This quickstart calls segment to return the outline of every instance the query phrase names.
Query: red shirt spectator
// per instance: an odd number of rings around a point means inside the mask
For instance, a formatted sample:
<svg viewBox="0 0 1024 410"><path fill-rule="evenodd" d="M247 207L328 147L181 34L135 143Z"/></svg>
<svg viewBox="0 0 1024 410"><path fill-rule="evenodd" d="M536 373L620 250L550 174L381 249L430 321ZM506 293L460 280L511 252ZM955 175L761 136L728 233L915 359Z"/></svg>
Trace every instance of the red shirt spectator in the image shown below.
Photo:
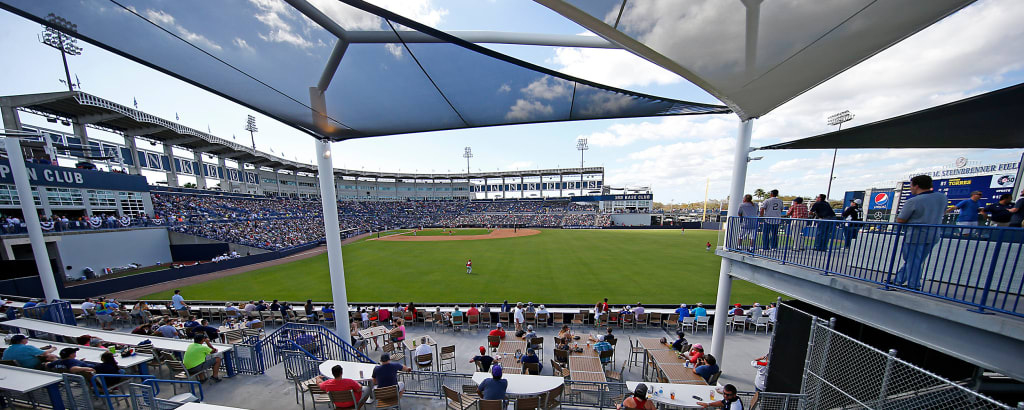
<svg viewBox="0 0 1024 410"><path fill-rule="evenodd" d="M497 325L500 326L490 331L488 335L491 336L497 336L501 339L505 339L505 331L501 328L501 324ZM496 347L500 344L496 342L490 342L491 347Z"/></svg>
<svg viewBox="0 0 1024 410"><path fill-rule="evenodd" d="M319 385L320 389L325 392L336 391L342 391L351 390L357 403L361 399L362 391L362 386L352 379L338 378L322 381ZM347 408L354 407L354 402L334 402L335 406L338 408Z"/></svg>
<svg viewBox="0 0 1024 410"><path fill-rule="evenodd" d="M391 315L389 310L385 309L387 308L381 307L378 312L378 320L382 322L385 321L389 320Z"/></svg>
<svg viewBox="0 0 1024 410"><path fill-rule="evenodd" d="M470 316L474 316L479 315L479 311L475 306L471 306L467 311L467 315Z"/></svg>

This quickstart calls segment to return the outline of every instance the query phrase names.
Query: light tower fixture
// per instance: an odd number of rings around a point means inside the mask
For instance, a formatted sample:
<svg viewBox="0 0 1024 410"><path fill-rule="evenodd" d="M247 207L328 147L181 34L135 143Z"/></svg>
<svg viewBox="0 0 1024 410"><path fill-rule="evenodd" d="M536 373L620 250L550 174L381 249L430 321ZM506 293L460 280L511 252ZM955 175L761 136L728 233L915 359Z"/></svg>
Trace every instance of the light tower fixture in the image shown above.
<svg viewBox="0 0 1024 410"><path fill-rule="evenodd" d="M832 115L828 117L828 125L838 125L838 131L841 131L842 125L844 123L852 120L855 116L848 109ZM832 182L835 178L834 175L834 171L838 148L835 148L834 152L826 196L826 200L830 195L830 193Z"/></svg>
<svg viewBox="0 0 1024 410"><path fill-rule="evenodd" d="M470 158L473 158L473 154L471 149L472 148L468 146L464 148L464 151L463 156L466 160L467 164L467 179L470 173Z"/></svg>
<svg viewBox="0 0 1024 410"><path fill-rule="evenodd" d="M584 164L584 151L589 150L588 143L588 138L579 138L576 145L576 149L580 151L581 158L580 165L580 171L581 179L580 190L582 196L584 187L584 170L583 172Z"/></svg>
<svg viewBox="0 0 1024 410"><path fill-rule="evenodd" d="M74 83L72 83L67 61L67 55L73 55L77 56L82 54L82 48L77 45L77 39L71 33L77 32L77 25L63 18L51 13L46 18L47 24L43 25L44 30L41 34L40 41L43 44L56 49L61 52L66 77L66 81L69 91L74 91Z"/></svg>
<svg viewBox="0 0 1024 410"><path fill-rule="evenodd" d="M254 137L254 133L259 131L256 126L255 121L255 117L252 115L248 115L247 118L245 129L250 132L252 144L252 147L254 151L256 150Z"/></svg>

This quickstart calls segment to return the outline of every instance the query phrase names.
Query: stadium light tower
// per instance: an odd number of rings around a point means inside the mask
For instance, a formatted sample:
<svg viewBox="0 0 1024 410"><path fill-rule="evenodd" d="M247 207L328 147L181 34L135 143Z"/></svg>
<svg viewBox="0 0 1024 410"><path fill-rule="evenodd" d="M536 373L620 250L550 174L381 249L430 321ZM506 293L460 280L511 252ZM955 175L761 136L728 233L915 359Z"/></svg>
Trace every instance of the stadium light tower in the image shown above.
<svg viewBox="0 0 1024 410"><path fill-rule="evenodd" d="M69 91L74 91L74 84L71 80L67 59L67 55L82 55L82 48L77 45L77 39L70 34L77 32L77 25L50 12L47 17L48 24L44 25L44 30L41 34L40 41L43 44L56 49L61 52L66 77L66 81Z"/></svg>
<svg viewBox="0 0 1024 410"><path fill-rule="evenodd" d="M845 111L829 116L828 119L828 125L838 125L838 131L841 131L842 124L852 120L855 116L848 110L843 110ZM830 194L831 186L834 179L834 170L838 148L834 149L834 153L826 197L826 201Z"/></svg>
<svg viewBox="0 0 1024 410"><path fill-rule="evenodd" d="M579 138L577 141L576 149L580 151L581 159L580 165L581 171L581 177L580 194L583 195L584 189L584 174L583 170L584 164L584 151L589 150L587 138Z"/></svg>
<svg viewBox="0 0 1024 410"><path fill-rule="evenodd" d="M253 115L248 115L247 118L245 130L249 131L251 135L252 145L253 150L256 150L254 138L254 132L257 132L258 130L255 124L255 119Z"/></svg>
<svg viewBox="0 0 1024 410"><path fill-rule="evenodd" d="M466 159L467 163L467 179L470 173L470 160L473 156L473 154L471 149L472 148L468 146L464 148L464 152L463 157Z"/></svg>

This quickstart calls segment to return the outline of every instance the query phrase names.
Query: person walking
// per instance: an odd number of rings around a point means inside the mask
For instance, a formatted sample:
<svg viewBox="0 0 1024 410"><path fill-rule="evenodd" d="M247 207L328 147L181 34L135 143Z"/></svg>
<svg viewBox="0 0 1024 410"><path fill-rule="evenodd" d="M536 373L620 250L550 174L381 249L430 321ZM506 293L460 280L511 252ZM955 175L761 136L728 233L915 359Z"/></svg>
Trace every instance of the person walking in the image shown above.
<svg viewBox="0 0 1024 410"><path fill-rule="evenodd" d="M466 268L467 274L471 274L472 272L472 263L471 259L468 259L466 264Z"/></svg>
<svg viewBox="0 0 1024 410"><path fill-rule="evenodd" d="M920 175L911 179L910 191L914 196L906 201L895 222L903 225L902 230L904 234L901 255L905 265L897 271L894 284L903 285L911 289L920 290L921 286L920 280L922 267L932 250L939 237L939 228L928 226L915 226L919 225L938 225L941 221L943 215L946 208L947 198L945 194L933 191L933 182L930 176Z"/></svg>
<svg viewBox="0 0 1024 410"><path fill-rule="evenodd" d="M852 240L856 238L859 229L862 224L855 222L862 220L860 207L861 203L861 199L854 199L841 215L843 219L847 221L844 227L844 248L848 248L851 246Z"/></svg>

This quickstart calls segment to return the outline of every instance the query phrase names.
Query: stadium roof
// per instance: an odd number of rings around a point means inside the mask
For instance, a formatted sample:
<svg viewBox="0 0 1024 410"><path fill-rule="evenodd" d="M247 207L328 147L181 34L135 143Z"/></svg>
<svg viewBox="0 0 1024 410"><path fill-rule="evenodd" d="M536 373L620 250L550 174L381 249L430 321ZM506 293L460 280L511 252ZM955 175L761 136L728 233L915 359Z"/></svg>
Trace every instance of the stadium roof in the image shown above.
<svg viewBox="0 0 1024 410"><path fill-rule="evenodd" d="M764 115L780 105L967 5L974 0L885 1L867 0L830 1L804 1L718 0L696 1L578 0L535 0L599 35L646 59L686 78L727 104L744 120Z"/></svg>
<svg viewBox="0 0 1024 410"><path fill-rule="evenodd" d="M1019 118L1024 111L1024 83L939 106L868 124L797 140L766 146L759 149L891 148L1024 148L1024 129Z"/></svg>
<svg viewBox="0 0 1024 410"><path fill-rule="evenodd" d="M283 2L117 2L110 0L86 0L71 2L41 2L33 0L0 0L0 7L48 26L47 15L53 13L76 24L77 37L247 106L312 135L336 140L404 133L525 123L650 116L729 113L728 107L661 98L602 85L555 72L476 45L359 0L320 3L320 9L302 0ZM392 38L386 42L357 43L347 37L349 30L377 30ZM322 91L326 108L317 112L327 117L327 125L318 126L312 114ZM442 42L411 42L410 37L432 36Z"/></svg>

